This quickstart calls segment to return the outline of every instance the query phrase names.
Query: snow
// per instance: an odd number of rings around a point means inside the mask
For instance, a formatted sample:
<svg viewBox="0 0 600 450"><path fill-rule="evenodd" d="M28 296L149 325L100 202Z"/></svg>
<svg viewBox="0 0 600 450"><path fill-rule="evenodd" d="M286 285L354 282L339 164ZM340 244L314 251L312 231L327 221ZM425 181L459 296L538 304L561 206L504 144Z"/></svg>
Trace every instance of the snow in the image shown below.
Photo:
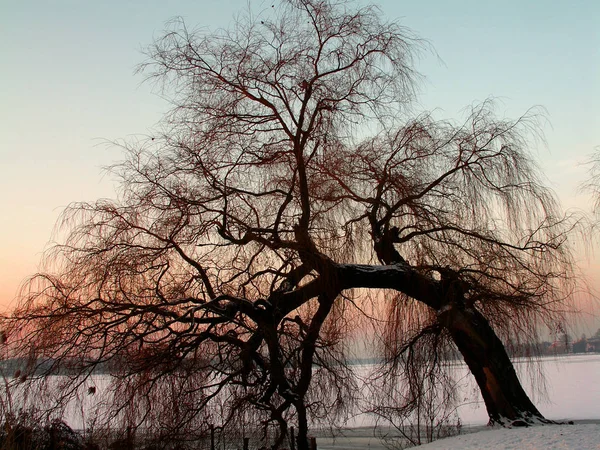
<svg viewBox="0 0 600 450"><path fill-rule="evenodd" d="M336 265L341 269L352 270L368 273L375 273L380 272L385 273L391 271L405 271L405 268L401 264L397 263L392 265L381 265L359 264L340 264Z"/></svg>
<svg viewBox="0 0 600 450"><path fill-rule="evenodd" d="M595 450L600 450L600 421L583 421L574 425L539 425L526 428L514 428L510 429L481 427L470 429L460 435L435 441L431 443L409 448L417 450L523 450ZM334 438L324 435L317 435L318 450L387 450L400 448L396 439L389 440L381 439L386 433L380 434L368 428L346 429L342 434Z"/></svg>
<svg viewBox="0 0 600 450"><path fill-rule="evenodd" d="M414 448L427 450L454 449L533 449L546 450L559 449L582 450L600 450L600 353L563 356L545 357L533 362L522 359L513 361L525 389L543 415L548 419L560 421L574 420L576 425L542 425L525 428L502 429L485 427L488 417L478 389L464 364L457 364L454 369L462 404L457 410L463 425L463 434ZM333 439L324 433L318 436L318 448L325 450L384 450L395 447L379 438L387 433L373 430L374 418L362 413L346 424L349 428ZM372 365L356 366L357 373L367 375Z"/></svg>
<svg viewBox="0 0 600 450"><path fill-rule="evenodd" d="M600 354L583 354L558 357L544 357L540 361L531 363L526 360L517 360L513 362L526 391L531 397L534 403L545 417L552 420L569 420L600 419ZM459 368L458 379L462 380L458 389L464 394L463 403L457 410L463 424L476 425L485 425L488 420L487 413L478 389L472 378L462 364ZM541 369L541 375L537 369ZM545 386L547 392L543 392Z"/></svg>
<svg viewBox="0 0 600 450"><path fill-rule="evenodd" d="M600 450L600 354L584 354L565 357L544 357L532 365L526 360L515 360L515 367L526 390L545 418L562 421L574 420L576 425L550 425L508 429L486 428L488 417L477 387L464 364L453 364L462 404L457 411L463 425L463 434L431 443L417 448L426 450L435 449L538 449L542 450L563 449ZM332 435L329 431L314 429L320 450L382 450L393 448L393 442L380 439L387 434L386 430L374 429L375 417L357 413L345 426L349 427ZM108 376L96 375L87 380L97 389L95 395L86 395L89 386L84 386L81 396L85 405L68 408L66 420L70 426L79 429L86 423L87 415L102 398L103 393L107 392ZM357 375L366 376L375 367L369 363L354 366ZM539 393L540 381L546 388L546 395ZM363 387L359 390L365 397L369 392ZM43 398L34 400L43 404Z"/></svg>
<svg viewBox="0 0 600 450"><path fill-rule="evenodd" d="M492 449L499 450L517 449L522 450L556 450L560 449L579 450L587 450L600 449L600 423L593 424L557 425L536 426L525 428L499 429L491 429L474 433L439 440L415 448L421 450L449 450L453 449L470 450Z"/></svg>
<svg viewBox="0 0 600 450"><path fill-rule="evenodd" d="M600 420L600 354L583 354L564 356L546 356L537 360L515 359L513 363L525 390L540 411L547 419L561 421L576 420ZM487 425L489 418L478 386L464 363L452 364L451 371L457 384L458 401L459 405L455 411L465 427ZM372 427L378 422L374 416L357 412L342 426L350 428ZM357 375L364 380L364 384L359 386L359 391L364 399L369 395L367 385L370 373L376 368L371 364L357 364L353 368ZM319 423L312 425L318 427Z"/></svg>

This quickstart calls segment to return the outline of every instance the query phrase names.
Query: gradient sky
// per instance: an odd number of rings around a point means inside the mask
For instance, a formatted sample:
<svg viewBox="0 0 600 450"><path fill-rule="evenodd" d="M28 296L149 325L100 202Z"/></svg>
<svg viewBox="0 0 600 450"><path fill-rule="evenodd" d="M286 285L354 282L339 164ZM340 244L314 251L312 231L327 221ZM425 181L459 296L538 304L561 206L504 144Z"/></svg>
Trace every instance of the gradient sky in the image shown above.
<svg viewBox="0 0 600 450"><path fill-rule="evenodd" d="M133 69L145 59L140 50L160 34L167 19L181 15L190 26L202 25L213 29L226 26L249 3L258 9L272 2L237 0L185 0L168 2L151 0L55 1L16 1L0 0L0 138L0 310L10 306L22 280L37 270L42 253L53 237L54 223L65 206L74 201L92 201L101 197L114 197L114 183L100 168L122 158L119 150L105 142L149 133L169 107ZM600 3L596 0L570 1L410 1L387 0L378 2L386 18L395 18L431 43L437 54L426 52L418 67L425 77L416 110L437 108L437 117L459 117L464 107L492 96L499 99L499 114L517 118L532 106L541 105L547 110L548 125L544 128L547 144L536 151L549 183L559 195L564 207L590 210L590 198L576 191L587 172L581 165L600 143ZM594 254L589 258L581 256L582 268L593 277L600 277L600 258ZM600 326L600 319L585 318L587 332ZM600 252L600 238L594 238L596 254Z"/></svg>

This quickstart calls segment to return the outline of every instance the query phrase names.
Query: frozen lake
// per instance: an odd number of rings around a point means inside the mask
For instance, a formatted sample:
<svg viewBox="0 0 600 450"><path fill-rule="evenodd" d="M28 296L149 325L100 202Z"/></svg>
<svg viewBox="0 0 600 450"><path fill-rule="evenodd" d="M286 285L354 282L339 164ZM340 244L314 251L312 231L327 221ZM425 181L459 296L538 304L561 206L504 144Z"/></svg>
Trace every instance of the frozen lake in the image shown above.
<svg viewBox="0 0 600 450"><path fill-rule="evenodd" d="M531 361L523 359L514 360L515 367L525 390L543 415L548 419L563 420L600 419L600 354L592 353L579 355L544 357ZM455 365L454 375L458 383L460 403L457 412L463 425L485 425L489 421L484 403L476 383L463 363ZM363 415L350 420L349 427L371 426L374 419ZM356 366L359 372L367 373L372 366Z"/></svg>
<svg viewBox="0 0 600 450"><path fill-rule="evenodd" d="M573 356L545 357L534 361L516 360L515 365L525 389L543 415L548 419L561 420L580 420L589 419L600 420L600 354L582 354ZM456 364L452 366L458 385L460 404L457 410L461 423L466 426L486 425L488 421L486 410L476 385L464 364ZM65 421L75 428L80 428L86 422L85 414L89 407L100 399L108 381L106 375L99 375L88 381L90 385L95 385L99 391L94 396L82 395L85 406L70 407ZM376 417L356 411L352 418L344 425L349 428L372 427L376 422ZM373 365L359 365L354 366L357 374L364 375L373 369ZM366 395L364 388L361 395Z"/></svg>
<svg viewBox="0 0 600 450"><path fill-rule="evenodd" d="M557 448L586 449L596 448L600 443L600 353L542 358L536 361L516 360L515 365L525 389L545 418L556 420L573 420L579 425L558 427L536 427L524 429L494 430L491 434L485 433L469 434L470 432L486 430L488 416L477 386L464 364L456 364L455 375L459 382L460 398L462 402L457 411L466 434L448 441L437 441L426 448L445 449L479 449L483 448L506 449L520 448L524 449ZM387 434L394 437L395 431L380 423L385 428L374 431L375 418L364 414L354 418L346 426L351 427L332 437L328 432L318 433L319 448L325 450L382 450L390 448L390 442L380 438ZM373 366L356 366L359 372L367 373Z"/></svg>
<svg viewBox="0 0 600 450"><path fill-rule="evenodd" d="M515 365L525 389L543 415L549 419L561 420L600 419L600 354L583 354L578 355L555 357L545 357L533 363L516 360ZM462 421L466 424L487 424L487 414L481 397L477 390L477 396L475 403L462 405L458 411ZM465 381L460 388L466 393L474 391L475 383L470 381ZM541 369L541 377L535 373L537 363ZM532 386L532 377L538 384L537 388ZM545 385L546 395L539 391ZM463 369L466 374L466 366Z"/></svg>

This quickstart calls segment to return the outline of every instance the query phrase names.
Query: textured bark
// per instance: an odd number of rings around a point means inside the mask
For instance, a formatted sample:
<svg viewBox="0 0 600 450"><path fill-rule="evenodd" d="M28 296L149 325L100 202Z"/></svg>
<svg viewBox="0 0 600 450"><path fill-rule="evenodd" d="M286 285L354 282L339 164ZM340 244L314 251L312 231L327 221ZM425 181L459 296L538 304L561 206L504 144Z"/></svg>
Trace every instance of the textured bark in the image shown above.
<svg viewBox="0 0 600 450"><path fill-rule="evenodd" d="M441 323L447 328L475 379L479 387L486 406L491 424L499 424L505 426L523 426L536 422L547 422L529 398L522 387L512 363L503 344L494 331L485 317L475 309L463 309L456 307L447 307L438 316Z"/></svg>
<svg viewBox="0 0 600 450"><path fill-rule="evenodd" d="M384 288L398 290L438 311L438 320L448 331L474 377L479 387L487 409L491 424L499 424L505 426L525 425L536 422L549 423L531 401L522 387L512 363L503 344L485 317L477 309L465 307L463 290L456 284L443 279L438 280L422 275L405 263L386 266L374 266L352 265L342 266L342 286Z"/></svg>

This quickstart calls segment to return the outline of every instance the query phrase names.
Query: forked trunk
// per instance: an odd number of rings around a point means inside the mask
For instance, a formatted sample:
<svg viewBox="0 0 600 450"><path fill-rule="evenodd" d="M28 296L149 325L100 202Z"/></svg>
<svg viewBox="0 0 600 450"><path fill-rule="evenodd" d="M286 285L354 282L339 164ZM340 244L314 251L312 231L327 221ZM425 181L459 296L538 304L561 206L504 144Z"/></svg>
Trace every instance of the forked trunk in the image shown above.
<svg viewBox="0 0 600 450"><path fill-rule="evenodd" d="M471 308L448 307L441 310L439 320L448 330L471 372L474 376L482 394L487 409L491 424L498 424L504 426L526 426L533 423L549 423L538 410L525 392L517 376L516 372L503 344L494 331L485 317L476 310Z"/></svg>

